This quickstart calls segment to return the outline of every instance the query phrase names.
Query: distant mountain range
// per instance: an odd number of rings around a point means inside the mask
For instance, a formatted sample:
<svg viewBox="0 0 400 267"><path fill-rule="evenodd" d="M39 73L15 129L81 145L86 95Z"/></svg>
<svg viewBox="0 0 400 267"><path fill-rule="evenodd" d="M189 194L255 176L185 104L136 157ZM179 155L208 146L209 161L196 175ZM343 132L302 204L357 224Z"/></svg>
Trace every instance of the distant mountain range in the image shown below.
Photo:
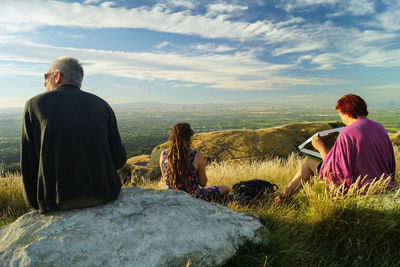
<svg viewBox="0 0 400 267"><path fill-rule="evenodd" d="M137 102L117 104L113 104L111 105L116 112L120 111L135 110L146 110L150 109L163 110L191 110L212 109L226 109L249 108L260 107L275 106L279 106L273 103L223 103L196 104L175 104L160 102L147 102L141 101L143 102Z"/></svg>
<svg viewBox="0 0 400 267"><path fill-rule="evenodd" d="M249 110L258 107L301 107L313 108L308 105L304 105L298 104L297 105L268 102L249 102L227 103L218 103L196 104L174 104L162 102L142 101L137 102L126 103L116 104L110 104L116 112L122 112L130 110L167 110L171 111L176 110L191 110L214 109L234 109L243 108ZM13 114L15 113L22 114L24 107L2 108L0 106L0 114ZM379 105L370 106L373 108L383 107L390 108L398 108L400 107L392 102L388 104L386 102ZM321 108L326 106L315 106L315 108Z"/></svg>
<svg viewBox="0 0 400 267"><path fill-rule="evenodd" d="M0 108L0 115L17 114L22 114L24 110L24 107L14 107L12 108Z"/></svg>

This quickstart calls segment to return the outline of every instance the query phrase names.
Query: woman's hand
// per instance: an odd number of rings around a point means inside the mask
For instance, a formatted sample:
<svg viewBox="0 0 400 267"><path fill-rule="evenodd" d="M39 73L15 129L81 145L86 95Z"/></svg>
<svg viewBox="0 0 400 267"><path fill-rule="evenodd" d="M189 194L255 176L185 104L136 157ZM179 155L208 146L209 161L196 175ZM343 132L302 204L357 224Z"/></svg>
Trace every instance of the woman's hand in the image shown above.
<svg viewBox="0 0 400 267"><path fill-rule="evenodd" d="M322 158L323 159L324 159L328 152L323 141L322 140L319 136L314 136L312 140L312 144L315 149L321 154Z"/></svg>

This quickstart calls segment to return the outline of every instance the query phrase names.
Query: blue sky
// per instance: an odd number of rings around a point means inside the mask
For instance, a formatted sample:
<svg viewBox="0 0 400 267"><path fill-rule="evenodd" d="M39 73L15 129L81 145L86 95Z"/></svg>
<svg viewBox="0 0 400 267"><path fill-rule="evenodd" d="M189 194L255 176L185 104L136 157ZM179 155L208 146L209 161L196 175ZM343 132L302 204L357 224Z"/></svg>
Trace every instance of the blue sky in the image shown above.
<svg viewBox="0 0 400 267"><path fill-rule="evenodd" d="M97 94L112 104L143 101L161 102L182 104L251 102L320 105L334 105L337 99L347 93L355 93L364 97L369 104L379 105L384 104L400 106L400 1L382 0L281 0L201 1L197 0L111 1L92 0L72 1L18 0L1 0L0 19L0 108L22 106L31 97L44 91L43 76L53 59L62 56L70 56L78 58L84 66L85 74L82 89Z"/></svg>

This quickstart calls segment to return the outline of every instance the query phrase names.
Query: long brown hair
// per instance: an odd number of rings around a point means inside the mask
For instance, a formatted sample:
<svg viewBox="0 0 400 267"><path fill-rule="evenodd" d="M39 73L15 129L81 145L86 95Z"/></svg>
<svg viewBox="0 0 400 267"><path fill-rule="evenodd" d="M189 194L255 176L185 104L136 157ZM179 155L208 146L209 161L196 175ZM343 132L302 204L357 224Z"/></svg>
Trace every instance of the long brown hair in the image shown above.
<svg viewBox="0 0 400 267"><path fill-rule="evenodd" d="M168 172L171 186L176 189L180 188L187 189L187 179L188 171L192 168L190 160L191 145L191 138L194 133L189 124L184 122L182 122L174 125L170 134L170 142L167 159L168 157Z"/></svg>

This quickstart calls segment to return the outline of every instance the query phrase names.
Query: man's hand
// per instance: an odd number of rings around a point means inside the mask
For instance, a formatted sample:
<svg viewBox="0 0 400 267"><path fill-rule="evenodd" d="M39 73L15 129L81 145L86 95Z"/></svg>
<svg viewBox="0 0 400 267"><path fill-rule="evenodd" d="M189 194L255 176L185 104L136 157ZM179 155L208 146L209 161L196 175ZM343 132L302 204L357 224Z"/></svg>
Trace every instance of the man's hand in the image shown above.
<svg viewBox="0 0 400 267"><path fill-rule="evenodd" d="M313 147L321 154L322 158L323 159L324 159L328 152L326 148L324 143L321 138L318 135L313 137L312 142Z"/></svg>

